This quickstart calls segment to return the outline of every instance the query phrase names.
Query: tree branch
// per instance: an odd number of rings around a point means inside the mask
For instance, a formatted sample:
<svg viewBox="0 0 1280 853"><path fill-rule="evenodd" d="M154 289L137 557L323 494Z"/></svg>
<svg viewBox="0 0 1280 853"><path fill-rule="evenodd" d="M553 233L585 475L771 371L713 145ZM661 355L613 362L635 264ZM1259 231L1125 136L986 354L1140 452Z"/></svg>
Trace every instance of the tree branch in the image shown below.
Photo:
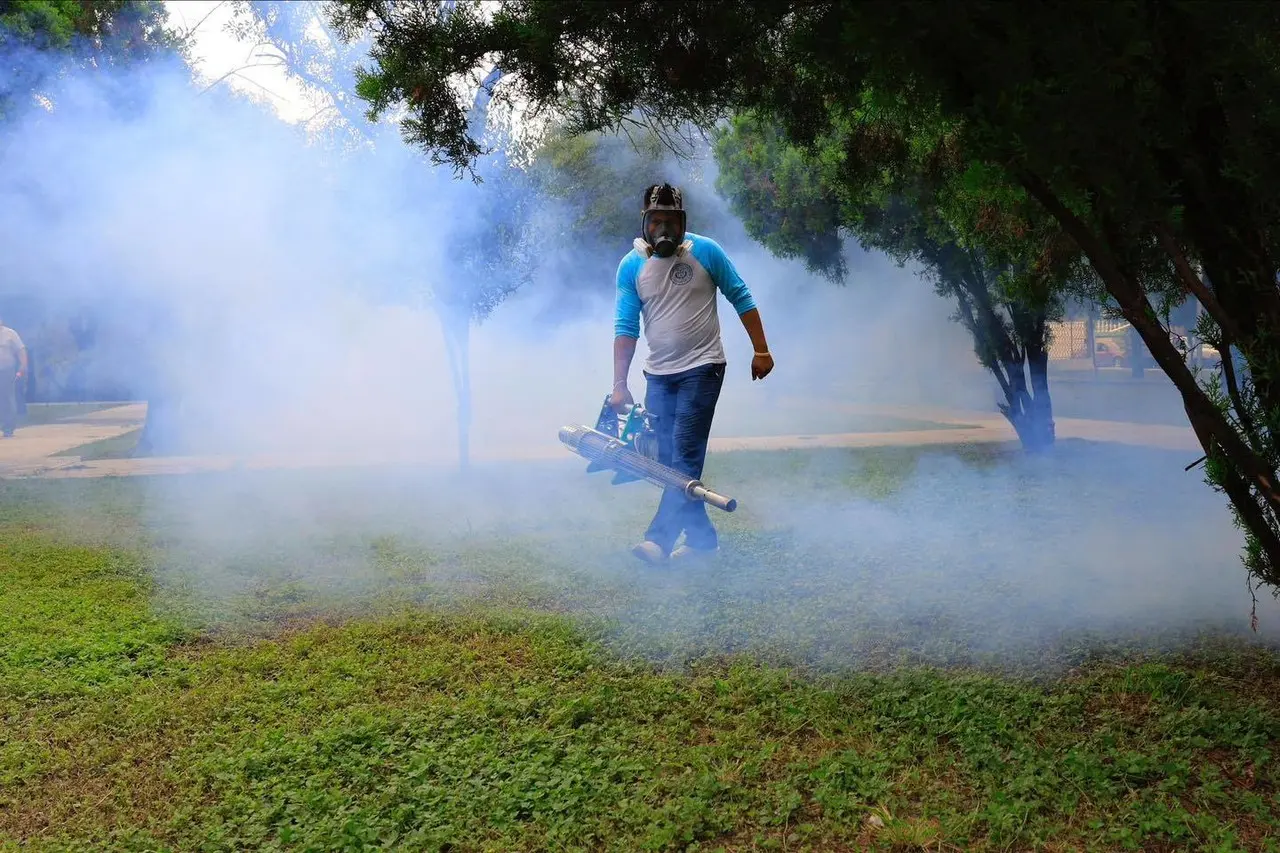
<svg viewBox="0 0 1280 853"><path fill-rule="evenodd" d="M1177 244L1171 232L1165 224L1157 223L1155 230L1162 247L1173 262L1179 278L1188 291L1201 303L1232 341L1245 341L1238 327L1230 318L1212 293L1195 273L1185 255Z"/></svg>
<svg viewBox="0 0 1280 853"><path fill-rule="evenodd" d="M964 321L974 338L976 344L983 345L989 350L988 355L991 361L991 371L996 378L1007 400L1011 405L1015 397L1009 381L1005 375L1006 365L999 352L995 350L995 345L978 325L970 300L963 288L956 288L958 306L964 317Z"/></svg>
<svg viewBox="0 0 1280 853"><path fill-rule="evenodd" d="M273 65L277 66L281 64L278 58L276 62L260 62L243 65L227 72L203 88L198 94L202 95L231 77L239 77L249 83L256 86L274 97L281 97L255 81L243 76L240 72L258 67L269 67Z"/></svg>
<svg viewBox="0 0 1280 853"><path fill-rule="evenodd" d="M194 26L184 31L183 38L188 39L200 28L211 15L224 5L226 4L227 0L220 0L220 2L216 3Z"/></svg>
<svg viewBox="0 0 1280 853"><path fill-rule="evenodd" d="M1260 437L1245 405L1237 380L1230 345L1224 345L1220 352L1221 364L1225 381L1227 385L1229 397L1248 439L1255 439Z"/></svg>

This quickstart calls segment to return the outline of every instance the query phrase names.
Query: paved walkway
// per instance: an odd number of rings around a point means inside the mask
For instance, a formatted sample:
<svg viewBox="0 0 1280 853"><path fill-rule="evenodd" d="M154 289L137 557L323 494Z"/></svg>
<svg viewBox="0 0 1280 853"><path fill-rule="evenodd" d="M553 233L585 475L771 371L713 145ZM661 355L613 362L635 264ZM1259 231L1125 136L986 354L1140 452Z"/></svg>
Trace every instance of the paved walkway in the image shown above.
<svg viewBox="0 0 1280 853"><path fill-rule="evenodd" d="M128 403L74 416L59 422L20 427L12 438L0 438L0 477L28 476L40 470L59 468L79 462L79 457L60 457L55 455L95 441L117 437L132 430L140 428L145 418L146 403Z"/></svg>
<svg viewBox="0 0 1280 853"><path fill-rule="evenodd" d="M56 455L94 441L116 437L141 427L145 418L146 403L130 403L75 417L72 422L59 422L22 428L11 439L0 439L0 479L29 478L69 478L327 467L399 466L408 467L451 464L454 452L411 454L368 447L333 454L233 456L180 456L153 458L84 460L77 456ZM955 425L950 428L903 431L720 438L711 439L711 451L817 448L939 445L1014 442L1017 436L1004 418L997 413L896 405L878 406L830 404L853 415L877 415ZM1199 456L1201 448L1190 428L1106 421L1062 418L1056 420L1057 437L1181 450ZM544 445L531 448L477 448L473 456L477 463L567 458L569 453L553 438Z"/></svg>

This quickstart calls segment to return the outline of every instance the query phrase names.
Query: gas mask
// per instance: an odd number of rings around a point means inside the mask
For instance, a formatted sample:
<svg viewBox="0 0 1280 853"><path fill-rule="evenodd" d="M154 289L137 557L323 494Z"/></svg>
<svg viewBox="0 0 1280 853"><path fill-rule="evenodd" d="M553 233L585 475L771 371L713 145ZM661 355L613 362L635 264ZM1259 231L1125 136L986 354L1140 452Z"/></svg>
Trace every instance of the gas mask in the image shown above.
<svg viewBox="0 0 1280 853"><path fill-rule="evenodd" d="M652 249L653 254L660 258L668 258L675 254L684 239L686 223L686 216L682 203L682 195L679 189L668 184L653 188L648 198L642 217L642 238ZM651 234L650 225L658 212L668 212L675 213L674 222L666 221ZM662 194L667 194L672 203L660 203L659 199ZM668 220L673 219L669 215L663 218Z"/></svg>
<svg viewBox="0 0 1280 853"><path fill-rule="evenodd" d="M645 212L642 222L642 226L646 241L652 247L654 255L661 258L667 258L674 255L679 245L683 242L685 230L684 224L685 216L684 211L678 211L678 222L665 222L652 232L649 227L654 211Z"/></svg>

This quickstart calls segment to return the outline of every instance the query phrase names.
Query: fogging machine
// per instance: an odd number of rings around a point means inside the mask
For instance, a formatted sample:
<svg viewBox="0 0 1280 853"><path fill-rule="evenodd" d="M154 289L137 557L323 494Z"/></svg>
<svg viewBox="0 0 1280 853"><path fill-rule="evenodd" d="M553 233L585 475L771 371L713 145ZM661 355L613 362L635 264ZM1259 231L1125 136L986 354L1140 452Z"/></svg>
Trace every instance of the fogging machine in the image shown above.
<svg viewBox="0 0 1280 853"><path fill-rule="evenodd" d="M733 512L737 506L736 499L719 494L706 487L701 480L692 478L658 462L658 444L650 413L637 403L629 406L621 413L615 412L607 395L594 428L578 425L561 427L558 438L568 449L588 460L587 474L610 470L615 474L610 484L615 485L644 480L660 487L678 490L691 500L698 500L726 512Z"/></svg>

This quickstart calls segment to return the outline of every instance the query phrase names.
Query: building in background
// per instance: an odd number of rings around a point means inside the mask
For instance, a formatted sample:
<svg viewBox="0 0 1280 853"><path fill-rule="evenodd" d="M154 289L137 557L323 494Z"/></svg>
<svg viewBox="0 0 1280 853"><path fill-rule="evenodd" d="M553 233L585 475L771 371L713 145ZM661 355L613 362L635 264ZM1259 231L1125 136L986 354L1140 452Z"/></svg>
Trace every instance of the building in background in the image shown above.
<svg viewBox="0 0 1280 853"><path fill-rule="evenodd" d="M1061 368L1091 369L1126 368L1140 376L1147 369L1157 367L1147 347L1127 320L1103 317L1097 306L1079 303L1068 306L1064 320L1050 324L1049 359ZM1216 362L1219 356L1216 350L1199 340L1194 332L1197 321L1203 310L1195 297L1189 297L1164 319L1175 345L1186 353L1191 363L1208 366Z"/></svg>

